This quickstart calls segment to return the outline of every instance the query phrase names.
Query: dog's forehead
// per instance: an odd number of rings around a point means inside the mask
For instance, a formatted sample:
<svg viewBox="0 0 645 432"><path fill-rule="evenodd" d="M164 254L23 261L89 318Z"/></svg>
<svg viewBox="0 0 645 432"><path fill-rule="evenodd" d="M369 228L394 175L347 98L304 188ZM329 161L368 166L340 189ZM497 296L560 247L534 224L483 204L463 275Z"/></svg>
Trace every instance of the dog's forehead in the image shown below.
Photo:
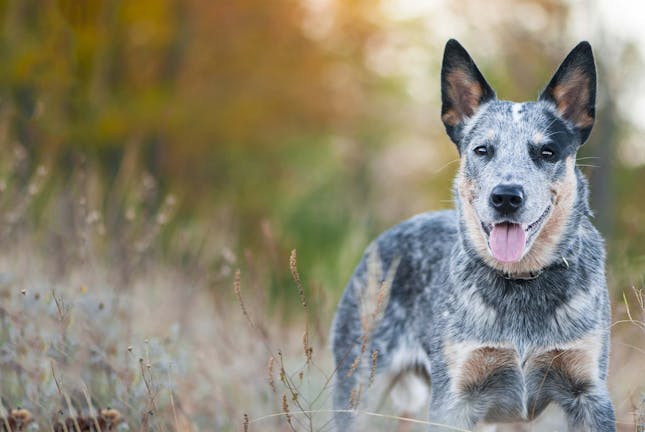
<svg viewBox="0 0 645 432"><path fill-rule="evenodd" d="M468 128L467 134L474 135L488 139L511 137L516 140L520 137L537 144L548 141L555 133L569 135L572 131L565 122L560 119L551 105L541 102L513 102L496 100L488 103L476 114Z"/></svg>

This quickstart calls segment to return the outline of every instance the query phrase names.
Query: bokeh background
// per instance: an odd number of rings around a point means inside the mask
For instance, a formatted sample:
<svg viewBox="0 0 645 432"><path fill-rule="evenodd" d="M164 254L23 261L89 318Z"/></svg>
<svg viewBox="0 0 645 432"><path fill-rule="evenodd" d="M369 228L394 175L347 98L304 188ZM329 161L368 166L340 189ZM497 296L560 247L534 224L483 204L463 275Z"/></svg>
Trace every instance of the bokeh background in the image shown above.
<svg viewBox="0 0 645 432"><path fill-rule="evenodd" d="M638 300L645 268L645 140L645 29L641 22L645 9L638 1L464 0L234 0L2 0L0 4L0 232L3 248L2 365L13 373L0 388L4 410L27 405L46 423L52 406L32 394L50 391L70 417L73 413L56 375L52 360L69 369L69 382L79 375L97 407L116 406L137 425L150 428L239 430L244 412L256 417L275 411L264 370L270 355L258 347L277 334L285 353L299 350L302 319L314 327L322 364L330 370L326 336L334 306L364 247L380 231L418 212L452 207L450 186L457 166L457 153L440 123L439 69L445 40L456 37L470 52L501 99L533 100L569 50L583 38L592 42L599 72L597 119L592 136L579 153L578 164L590 178L595 222L607 239L609 281L617 321L630 315L618 361L621 372L613 383L622 423L633 424L643 386L629 377L645 375L645 339L636 315L644 308ZM162 368L156 385L173 414L155 423L139 413L137 389L141 389L148 412L154 404L145 373L156 374L154 364ZM244 295L253 305L250 314L256 328L249 329L233 290L234 271L239 268ZM303 312L288 256L294 248L310 310ZM139 371L137 345L144 354L159 339L160 360ZM95 348L106 378L95 384L97 370L83 367ZM37 323L46 311L59 332L55 342ZM124 361L124 389L110 388L110 376ZM21 350L21 333L32 332L37 342ZM161 365L173 365L177 384L170 384ZM71 316L87 306L87 322ZM84 323L76 336L67 333L78 320ZM257 365L237 362L240 357L257 357ZM201 370L210 381L192 382ZM277 420L270 427L290 427Z"/></svg>

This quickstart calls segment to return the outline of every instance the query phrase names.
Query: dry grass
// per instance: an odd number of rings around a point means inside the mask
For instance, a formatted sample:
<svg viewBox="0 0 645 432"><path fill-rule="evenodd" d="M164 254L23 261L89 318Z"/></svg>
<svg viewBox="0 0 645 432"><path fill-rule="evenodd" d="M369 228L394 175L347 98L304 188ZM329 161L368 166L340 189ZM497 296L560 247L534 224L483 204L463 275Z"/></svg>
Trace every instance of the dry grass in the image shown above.
<svg viewBox="0 0 645 432"><path fill-rule="evenodd" d="M126 292L111 283L106 269L88 272L82 268L69 272L65 279L50 280L46 257L38 257L35 246L25 245L0 259L2 275L0 317L2 420L5 430L20 430L20 424L34 424L43 429L68 430L108 430L112 427L136 430L269 430L318 431L331 430L330 394L334 371L325 337L308 330L325 325L308 322L302 279L295 283L293 296L303 295L303 312L287 323L263 303L251 300L256 288L246 287L244 276L239 274L229 297L212 296L207 288L170 269L151 267L133 277L131 288ZM619 416L621 430L634 430L635 419L644 417L641 396L645 379L641 374L645 349L642 306L635 291L625 297L631 306L616 313L614 332L610 386ZM384 416L372 422L374 430L391 430L400 422L424 430L423 413L409 421L387 410L363 415L371 417ZM379 353L364 351L368 363L365 386L373 383L373 364ZM235 292L245 312L235 307Z"/></svg>

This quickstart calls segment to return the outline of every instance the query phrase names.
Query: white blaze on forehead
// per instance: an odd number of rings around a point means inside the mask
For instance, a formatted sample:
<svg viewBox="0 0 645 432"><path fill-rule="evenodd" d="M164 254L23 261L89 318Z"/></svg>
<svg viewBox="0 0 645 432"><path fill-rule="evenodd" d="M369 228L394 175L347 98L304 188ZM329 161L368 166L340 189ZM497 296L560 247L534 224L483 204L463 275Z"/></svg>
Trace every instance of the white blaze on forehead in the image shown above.
<svg viewBox="0 0 645 432"><path fill-rule="evenodd" d="M512 113L513 121L515 122L519 122L522 116L522 112L523 104L521 103L514 103L512 106Z"/></svg>

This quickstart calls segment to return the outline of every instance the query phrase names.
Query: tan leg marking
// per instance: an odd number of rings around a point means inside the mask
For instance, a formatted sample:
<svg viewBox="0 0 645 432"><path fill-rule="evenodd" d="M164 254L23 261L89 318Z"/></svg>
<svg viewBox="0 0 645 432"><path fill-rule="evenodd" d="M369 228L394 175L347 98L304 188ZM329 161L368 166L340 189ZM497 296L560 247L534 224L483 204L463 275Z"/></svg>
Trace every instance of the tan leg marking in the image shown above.
<svg viewBox="0 0 645 432"><path fill-rule="evenodd" d="M449 375L451 379L451 387L454 393L463 393L468 392L469 388L480 383L492 374L501 369L512 368L519 368L519 359L516 350L505 345L489 346L484 346L470 342L459 342L457 343L446 343L444 346L444 355L447 363Z"/></svg>
<svg viewBox="0 0 645 432"><path fill-rule="evenodd" d="M574 382L582 382L595 383L599 378L599 362L602 346L602 339L600 335L596 333L592 333L577 341L570 344L565 345L537 354L530 362L530 368L539 368L545 370L545 375L551 370L556 370L562 372Z"/></svg>
<svg viewBox="0 0 645 432"><path fill-rule="evenodd" d="M485 347L474 351L464 365L461 378L459 385L461 391L466 392L470 388L482 382L488 377L499 370L519 367L518 358L516 351L512 349Z"/></svg>

